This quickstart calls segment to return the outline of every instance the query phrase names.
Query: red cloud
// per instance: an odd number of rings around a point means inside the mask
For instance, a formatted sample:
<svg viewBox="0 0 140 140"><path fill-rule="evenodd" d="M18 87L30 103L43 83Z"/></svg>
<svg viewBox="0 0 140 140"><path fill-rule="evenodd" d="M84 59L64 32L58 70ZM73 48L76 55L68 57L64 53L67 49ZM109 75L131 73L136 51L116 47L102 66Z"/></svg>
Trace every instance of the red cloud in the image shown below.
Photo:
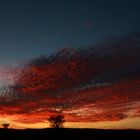
<svg viewBox="0 0 140 140"><path fill-rule="evenodd" d="M133 110L139 110L139 106L140 96L139 92L140 88L138 85L140 84L140 80L134 80L130 82L122 82L106 87L92 88L84 90L78 91L68 91L70 92L65 91L64 93L59 93L59 97L49 97L45 94L40 93L40 94L35 96L31 96L32 98L26 94L26 98L24 99L20 98L16 100L9 102L6 103L0 106L1 112L0 110L1 115L9 116L17 116L15 117L14 117L14 121L18 122L29 123L41 122L47 120L48 117L52 114L61 112L65 114L67 121L82 121L86 122L95 121L115 121L127 118L132 116L139 115L138 113L134 114ZM132 113L130 113L130 116L126 114L132 110Z"/></svg>
<svg viewBox="0 0 140 140"><path fill-rule="evenodd" d="M0 94L0 114L4 116L13 116L13 120L19 122L28 123L32 123L44 121L52 114L57 113L64 113L67 121L115 121L131 117L139 116L140 92L140 76L139 72L140 68L140 64L139 60L140 52L139 48L133 39L126 42L118 40L120 41L113 43L115 44L110 43L105 46L96 46L84 50L70 51L63 50L54 55L49 57L45 57L38 59L27 65L23 69L17 70L18 74L14 71L14 83L9 88L8 96L5 96L5 94ZM120 46L115 46L120 42ZM135 112L132 110L136 110Z"/></svg>

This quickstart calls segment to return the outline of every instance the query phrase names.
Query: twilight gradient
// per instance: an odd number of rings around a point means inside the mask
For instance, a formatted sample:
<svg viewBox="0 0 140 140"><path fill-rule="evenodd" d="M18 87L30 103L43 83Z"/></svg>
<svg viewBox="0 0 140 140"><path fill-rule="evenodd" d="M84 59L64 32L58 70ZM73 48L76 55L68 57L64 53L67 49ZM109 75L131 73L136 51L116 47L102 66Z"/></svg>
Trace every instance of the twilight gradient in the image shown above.
<svg viewBox="0 0 140 140"><path fill-rule="evenodd" d="M113 39L109 39L95 45L87 47L87 46L76 49L70 48L64 48L55 53L54 53L49 56L43 56L34 60L29 61L27 64L21 67L6 67L0 69L1 78L0 105L0 118L3 120L7 120L17 127L47 127L47 119L51 114L64 113L67 123L66 127L93 127L92 124L95 124L94 127L108 128L140 128L136 123L140 117L140 33L132 33L122 37ZM133 126L130 120L133 120ZM113 126L112 122L115 122Z"/></svg>

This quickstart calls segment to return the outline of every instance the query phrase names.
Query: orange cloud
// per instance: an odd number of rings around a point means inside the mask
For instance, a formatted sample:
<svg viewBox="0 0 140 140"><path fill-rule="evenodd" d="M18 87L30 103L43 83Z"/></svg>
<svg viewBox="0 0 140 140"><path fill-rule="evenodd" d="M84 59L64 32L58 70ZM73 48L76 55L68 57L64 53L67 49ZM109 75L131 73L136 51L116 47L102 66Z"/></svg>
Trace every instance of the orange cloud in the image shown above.
<svg viewBox="0 0 140 140"><path fill-rule="evenodd" d="M140 75L139 71L140 69L139 52L140 52L139 48L133 39L123 39L112 43L102 44L85 49L74 50L63 50L49 57L42 57L31 62L22 68L13 73L14 77L13 83L8 86L6 94L1 91L0 98L0 116L9 116L14 122L27 123L33 123L44 122L51 114L58 113L65 113L66 121L75 122L87 122L110 121L118 121L133 117L140 117L139 109L140 105ZM120 46L115 46L120 42Z"/></svg>

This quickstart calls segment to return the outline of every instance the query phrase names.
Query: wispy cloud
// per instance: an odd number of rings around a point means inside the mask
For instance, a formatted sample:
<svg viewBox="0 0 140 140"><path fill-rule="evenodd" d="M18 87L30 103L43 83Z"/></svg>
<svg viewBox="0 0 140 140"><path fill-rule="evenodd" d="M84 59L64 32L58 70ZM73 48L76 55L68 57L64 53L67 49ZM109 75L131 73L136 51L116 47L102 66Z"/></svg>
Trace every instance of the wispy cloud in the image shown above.
<svg viewBox="0 0 140 140"><path fill-rule="evenodd" d="M6 101L3 100L4 97L0 95L0 115L13 116L13 120L17 122L28 123L32 123L45 121L48 116L54 113L59 113L61 112L65 114L67 121L78 121L82 122L99 121L118 121L127 118L140 116L139 110L140 104L140 72L140 34L131 34L118 39L114 39L109 41L105 41L99 44L90 47L77 49L78 50L68 49L70 50L64 49L51 55L48 57L44 56L36 59L30 62L21 69L18 69L18 74L14 73L15 76L14 83L10 88L12 88L7 92L15 96L6 96Z"/></svg>

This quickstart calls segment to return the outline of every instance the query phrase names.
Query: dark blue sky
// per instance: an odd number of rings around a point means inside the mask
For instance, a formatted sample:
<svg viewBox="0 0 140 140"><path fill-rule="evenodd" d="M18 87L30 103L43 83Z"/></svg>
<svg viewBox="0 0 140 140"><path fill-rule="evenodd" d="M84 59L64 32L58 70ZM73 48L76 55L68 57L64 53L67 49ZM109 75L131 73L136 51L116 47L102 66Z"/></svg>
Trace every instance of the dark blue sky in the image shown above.
<svg viewBox="0 0 140 140"><path fill-rule="evenodd" d="M54 51L60 48L69 47L77 47L85 45L89 45L106 38L109 36L120 36L120 35L135 31L140 31L140 4L139 0L116 0L118 1L110 0L59 0L4 0L0 2L0 50L0 65L14 65L19 62L43 55L48 55Z"/></svg>

